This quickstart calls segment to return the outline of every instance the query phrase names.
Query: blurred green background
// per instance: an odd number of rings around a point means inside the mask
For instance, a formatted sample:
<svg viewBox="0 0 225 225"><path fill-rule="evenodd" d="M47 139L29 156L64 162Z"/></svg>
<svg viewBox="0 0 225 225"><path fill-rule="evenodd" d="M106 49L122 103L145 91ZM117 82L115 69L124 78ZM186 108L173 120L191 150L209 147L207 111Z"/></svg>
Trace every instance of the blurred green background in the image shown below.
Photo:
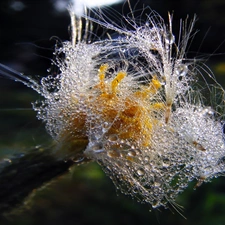
<svg viewBox="0 0 225 225"><path fill-rule="evenodd" d="M203 185L194 191L192 184L176 201L185 208L182 214L187 218L186 220L171 207L166 210L162 209L149 212L150 206L141 204L130 198L119 193L110 180L96 163L90 163L85 165L75 166L70 172L55 179L38 190L33 191L30 198L26 200L24 207L18 208L8 218L2 218L1 224L29 225L34 224L50 225L95 224L119 225L126 224L141 224L186 225L190 224L199 225L225 225L225 181L223 177L214 180L210 183ZM67 12L56 8L56 3L61 1L47 0L29 0L13 1L1 0L0 5L0 62L25 74L45 76L50 65L55 43L70 39L68 28L70 20ZM166 20L168 11L174 12L174 25L175 33L178 32L180 18L185 19L188 13L191 19L197 13L198 20L194 30L199 31L189 49L190 57L201 58L214 71L218 81L225 87L225 4L224 0L201 0L197 1L191 0L172 1L166 0L141 0L135 5L136 9L143 9L143 4L155 10ZM44 125L36 119L36 115L32 110L31 103L40 97L31 90L18 83L5 79L0 79L0 157L5 160L15 154L28 151L30 147L49 143L50 137L45 131ZM112 10L126 14L129 10L128 7L119 4L112 6ZM136 2L131 0L133 7Z"/></svg>

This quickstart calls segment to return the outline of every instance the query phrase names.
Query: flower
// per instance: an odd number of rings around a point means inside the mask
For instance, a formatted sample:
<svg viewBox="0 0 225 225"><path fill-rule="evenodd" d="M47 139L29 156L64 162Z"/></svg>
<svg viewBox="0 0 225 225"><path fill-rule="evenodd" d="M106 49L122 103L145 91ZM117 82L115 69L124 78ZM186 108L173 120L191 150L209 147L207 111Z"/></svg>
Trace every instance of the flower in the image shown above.
<svg viewBox="0 0 225 225"><path fill-rule="evenodd" d="M177 45L172 30L172 16L169 14L169 25L165 24L162 18L152 11L145 24L138 25L133 20L129 23L134 25L132 30L117 27L103 19L96 20L84 17L86 21L85 34L82 34L82 19L75 17L71 11L72 30L72 41L64 42L62 47L57 47L55 52L56 58L53 62L57 65L60 71L56 76L49 75L41 80L41 84L34 82L35 89L45 98L42 102L34 105L34 109L37 113L38 117L46 123L46 128L56 142L56 154L65 158L73 158L80 154L87 158L98 162L120 190L124 193L136 197L139 201L149 203L155 208L162 206L167 207L169 203L173 205L177 195L185 189L190 181L197 179L196 187L223 173L225 152L223 126L218 117L218 112L202 101L203 94L196 84L197 76L200 72L199 65L193 60L186 58L186 47L192 31L195 19L190 24L189 29L186 21L183 28L182 38ZM94 41L90 41L89 29L94 21L104 28L118 33L117 37ZM223 96L224 91L221 87L220 91ZM26 85L31 86L28 82L23 81Z"/></svg>

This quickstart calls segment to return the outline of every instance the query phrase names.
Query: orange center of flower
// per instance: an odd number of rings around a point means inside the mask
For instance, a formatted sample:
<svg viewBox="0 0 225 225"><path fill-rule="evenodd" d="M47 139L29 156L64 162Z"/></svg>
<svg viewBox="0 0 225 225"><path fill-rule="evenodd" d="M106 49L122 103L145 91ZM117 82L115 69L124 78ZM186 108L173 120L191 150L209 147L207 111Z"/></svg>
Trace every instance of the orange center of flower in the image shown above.
<svg viewBox="0 0 225 225"><path fill-rule="evenodd" d="M128 74L123 71L119 71L115 77L111 82L107 82L105 78L108 67L107 63L100 66L98 74L99 79L99 83L90 90L88 90L94 94L89 95L85 101L86 107L90 109L92 114L93 118L88 118L91 116L84 112L76 114L74 118L70 119L70 126L63 135L68 135L68 131L72 134L67 142L73 142L72 146L76 149L76 145L86 145L88 141L87 130L94 124L110 124L105 134L106 135L112 137L113 135L119 139L127 140L132 143L136 144L140 147L150 146L151 142L151 138L154 126L158 124L158 122L156 114L159 113L165 109L164 103L150 100L158 91L161 85L155 76L148 85L140 85L139 90L129 90L129 96L125 92L124 88L120 88L120 84ZM90 123L91 124L87 124L87 118ZM96 115L99 119L94 119ZM127 88L133 88L125 86Z"/></svg>

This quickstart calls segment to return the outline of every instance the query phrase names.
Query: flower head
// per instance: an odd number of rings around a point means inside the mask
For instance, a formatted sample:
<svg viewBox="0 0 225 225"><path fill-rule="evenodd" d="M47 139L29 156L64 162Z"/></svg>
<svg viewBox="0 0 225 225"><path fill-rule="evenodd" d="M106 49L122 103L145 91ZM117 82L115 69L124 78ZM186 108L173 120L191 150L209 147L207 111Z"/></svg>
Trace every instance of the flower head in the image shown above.
<svg viewBox="0 0 225 225"><path fill-rule="evenodd" d="M197 187L204 181L208 181L224 171L224 160L225 153L223 127L220 121L216 118L217 112L203 103L200 89L196 88L195 82L199 67L194 60L187 59L185 53L187 44L191 34L194 22L190 22L189 29L185 20L183 32L177 45L172 30L172 18L169 14L169 25L165 24L161 17L154 13L149 16L145 24L139 26L134 21L126 20L133 25L133 29L119 28L103 20L86 19L86 33L82 34L82 18L76 19L71 11L73 29L72 42L64 42L62 47L56 47L56 58L54 62L61 71L55 76L50 75L42 79L40 85L36 84L35 89L45 98L41 104L34 104L34 109L38 114L38 118L45 122L47 130L52 136L56 143L56 151L66 157L75 157L78 153L87 158L98 162L120 190L135 197L140 201L150 203L153 208L161 206L167 207L168 202L173 202L177 195L185 189L190 181L197 179ZM104 28L117 32L117 38L111 38L90 42L89 29L93 20Z"/></svg>

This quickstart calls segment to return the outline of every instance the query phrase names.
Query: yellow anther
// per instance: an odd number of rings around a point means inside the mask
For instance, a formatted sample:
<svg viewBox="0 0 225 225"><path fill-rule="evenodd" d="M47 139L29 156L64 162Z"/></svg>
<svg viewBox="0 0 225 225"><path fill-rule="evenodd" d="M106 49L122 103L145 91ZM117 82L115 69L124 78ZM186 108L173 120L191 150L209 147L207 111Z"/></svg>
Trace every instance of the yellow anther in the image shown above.
<svg viewBox="0 0 225 225"><path fill-rule="evenodd" d="M100 88L101 88L103 92L105 91L103 91L105 87L105 83L104 80L105 78L105 74L108 68L108 64L104 64L100 66L98 73L99 78L100 82Z"/></svg>
<svg viewBox="0 0 225 225"><path fill-rule="evenodd" d="M152 105L152 106L154 109L155 110L165 110L166 107L164 103L157 102Z"/></svg>
<svg viewBox="0 0 225 225"><path fill-rule="evenodd" d="M154 76L151 81L151 82L149 86L149 91L151 94L155 94L158 90L160 87L161 89L161 84L157 78L158 77Z"/></svg>
<svg viewBox="0 0 225 225"><path fill-rule="evenodd" d="M106 72L108 68L108 64L104 64L102 65L101 65L99 69L99 73L98 73L100 81L104 81L105 75Z"/></svg>
<svg viewBox="0 0 225 225"><path fill-rule="evenodd" d="M158 77L154 76L151 82L154 88L157 90L160 88L161 88L161 84L157 78Z"/></svg>
<svg viewBox="0 0 225 225"><path fill-rule="evenodd" d="M151 81L149 85L150 86L145 87L147 86L143 87L140 91L138 91L134 94L137 96L135 97L146 98L151 94L153 95L159 90L157 89L161 88L161 84L157 78L158 77L154 76Z"/></svg>
<svg viewBox="0 0 225 225"><path fill-rule="evenodd" d="M116 93L116 92L118 85L122 80L127 75L126 72L120 71L111 83L112 93Z"/></svg>

